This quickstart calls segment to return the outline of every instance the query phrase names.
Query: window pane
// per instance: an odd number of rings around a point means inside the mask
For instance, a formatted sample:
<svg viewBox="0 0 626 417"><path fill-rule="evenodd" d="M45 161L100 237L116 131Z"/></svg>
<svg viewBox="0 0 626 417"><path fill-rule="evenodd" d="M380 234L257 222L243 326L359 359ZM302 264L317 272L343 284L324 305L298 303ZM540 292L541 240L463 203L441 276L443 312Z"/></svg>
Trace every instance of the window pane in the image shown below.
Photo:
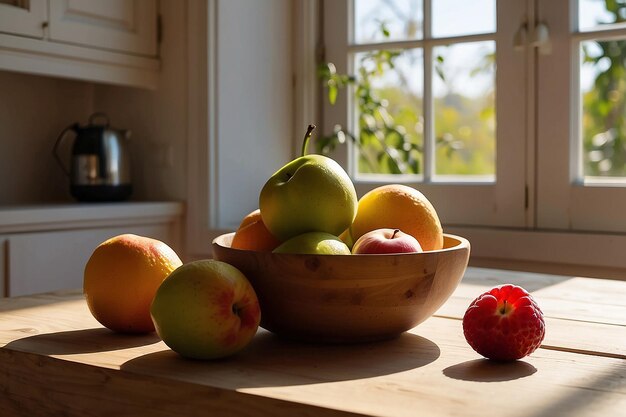
<svg viewBox="0 0 626 417"><path fill-rule="evenodd" d="M433 37L444 37L496 32L496 0L432 0L432 27Z"/></svg>
<svg viewBox="0 0 626 417"><path fill-rule="evenodd" d="M434 63L433 90L436 148L435 173L439 175L495 175L495 43L490 41L449 45L435 48L433 55Z"/></svg>
<svg viewBox="0 0 626 417"><path fill-rule="evenodd" d="M621 2L605 0L579 0L579 29L583 31L586 30L590 30L602 25L623 22L626 20L626 10Z"/></svg>
<svg viewBox="0 0 626 417"><path fill-rule="evenodd" d="M586 41L581 44L581 63L580 76L582 115L582 133L584 172L584 176L601 176L626 177L626 69L624 65L626 58L626 40L612 40L610 41Z"/></svg>
<svg viewBox="0 0 626 417"><path fill-rule="evenodd" d="M355 43L370 43L388 40L404 40L421 39L423 35L423 11L422 0L355 0L354 4L355 22ZM381 29L383 24L388 33L387 38Z"/></svg>
<svg viewBox="0 0 626 417"><path fill-rule="evenodd" d="M423 172L422 152L423 138L423 52L420 48L401 51L374 51L357 54L355 58L355 67L358 72L359 84L356 88L359 140L361 144L359 148L358 169L359 173L416 174Z"/></svg>

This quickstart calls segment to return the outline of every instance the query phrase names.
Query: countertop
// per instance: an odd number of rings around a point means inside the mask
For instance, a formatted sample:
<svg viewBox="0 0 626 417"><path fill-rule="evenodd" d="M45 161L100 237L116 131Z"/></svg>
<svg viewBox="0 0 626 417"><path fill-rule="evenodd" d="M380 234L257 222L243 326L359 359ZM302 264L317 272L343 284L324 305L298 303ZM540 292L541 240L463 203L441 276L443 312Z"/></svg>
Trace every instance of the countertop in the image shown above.
<svg viewBox="0 0 626 417"><path fill-rule="evenodd" d="M0 300L0 415L63 415L67 416L132 415L168 416L177 415L283 416L528 416L626 416L626 282L619 281L469 268L461 284L436 315L395 340L357 345L312 345L283 340L261 329L243 352L224 360L203 362L183 359L166 347L155 334L140 336L117 335L103 328L92 317L79 290ZM508 364L491 363L472 351L462 335L461 318L472 298L500 283L515 283L531 291L546 316L546 337L542 346L528 358Z"/></svg>
<svg viewBox="0 0 626 417"><path fill-rule="evenodd" d="M136 224L143 219L150 221L161 218L168 219L179 217L183 214L183 203L174 201L134 202L124 202L98 203L71 203L20 205L6 205L0 206L0 233L7 233L94 227L111 224Z"/></svg>

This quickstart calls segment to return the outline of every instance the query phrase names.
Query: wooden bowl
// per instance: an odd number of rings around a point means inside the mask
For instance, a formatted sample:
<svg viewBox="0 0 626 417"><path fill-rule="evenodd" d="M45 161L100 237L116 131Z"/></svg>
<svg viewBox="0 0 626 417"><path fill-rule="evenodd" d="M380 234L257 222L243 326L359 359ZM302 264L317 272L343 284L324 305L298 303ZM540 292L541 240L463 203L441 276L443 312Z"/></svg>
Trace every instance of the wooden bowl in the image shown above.
<svg viewBox="0 0 626 417"><path fill-rule="evenodd" d="M280 254L242 250L230 248L233 232L215 238L212 243L214 258L235 266L247 276L257 293L261 308L261 327L279 335L300 340L327 343L344 343L380 340L394 337L414 327L428 318L449 298L463 277L469 259L470 245L465 238L444 234L444 248L441 250L407 254L373 255L324 255Z"/></svg>

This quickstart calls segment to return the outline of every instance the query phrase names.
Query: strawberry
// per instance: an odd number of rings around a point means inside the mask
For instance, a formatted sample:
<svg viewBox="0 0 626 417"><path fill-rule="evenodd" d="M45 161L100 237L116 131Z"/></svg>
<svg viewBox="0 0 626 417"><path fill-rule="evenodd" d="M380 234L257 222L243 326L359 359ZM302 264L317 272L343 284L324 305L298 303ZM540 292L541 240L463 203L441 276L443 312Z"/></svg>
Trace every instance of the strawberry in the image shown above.
<svg viewBox="0 0 626 417"><path fill-rule="evenodd" d="M529 293L521 287L509 284L494 288L475 299L468 308L463 318L463 329L466 340L475 351L488 358L499 361L510 361L519 359L528 355L536 350L544 339L545 331L545 325L542 311Z"/></svg>

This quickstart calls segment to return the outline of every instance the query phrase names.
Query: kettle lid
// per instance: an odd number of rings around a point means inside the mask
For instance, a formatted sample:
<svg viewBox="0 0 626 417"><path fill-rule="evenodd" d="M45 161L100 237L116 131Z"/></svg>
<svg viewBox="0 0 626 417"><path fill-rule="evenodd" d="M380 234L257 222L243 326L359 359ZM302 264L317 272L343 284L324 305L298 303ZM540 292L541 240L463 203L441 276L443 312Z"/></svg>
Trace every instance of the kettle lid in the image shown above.
<svg viewBox="0 0 626 417"><path fill-rule="evenodd" d="M86 127L103 127L107 128L110 126L110 122L109 118L107 114L103 112L96 112L92 114L91 114L88 119L88 126ZM100 123L97 123L98 120L100 120Z"/></svg>
<svg viewBox="0 0 626 417"><path fill-rule="evenodd" d="M89 116L87 125L82 126L76 123L72 126L72 130L79 134L88 134L90 133L99 136L106 132L110 133L121 138L129 139L131 135L130 131L126 129L117 129L110 127L110 121L108 115L103 112L95 112Z"/></svg>

